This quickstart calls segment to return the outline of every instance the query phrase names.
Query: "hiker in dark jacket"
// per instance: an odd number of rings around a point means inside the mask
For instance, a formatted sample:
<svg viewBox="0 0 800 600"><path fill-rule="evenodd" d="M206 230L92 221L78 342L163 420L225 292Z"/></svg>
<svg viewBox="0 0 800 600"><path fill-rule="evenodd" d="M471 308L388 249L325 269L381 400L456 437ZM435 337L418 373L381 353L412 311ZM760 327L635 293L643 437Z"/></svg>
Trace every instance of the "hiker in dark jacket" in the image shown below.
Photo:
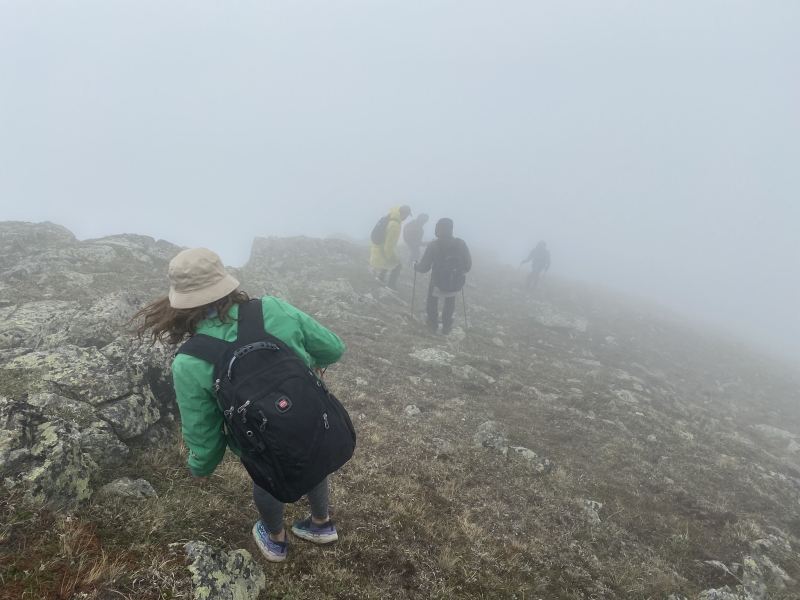
<svg viewBox="0 0 800 600"><path fill-rule="evenodd" d="M154 345L157 340L175 346L198 333L231 342L237 339L240 306L249 303L248 294L237 289L239 282L226 271L218 255L204 248L195 248L180 252L169 264L170 291L168 295L143 308L128 322L128 326L143 318L134 333L141 339L147 336ZM200 484L205 484L229 449L241 458L241 452L227 429L214 392L214 365L194 356L179 353L171 364L184 441L188 448L188 468ZM340 359L344 351L343 342L311 317L278 298L266 296L260 300L265 329L281 341L322 378L324 368ZM255 542L267 560L277 563L286 559L289 539L283 527L284 504L253 482L253 497L261 518L252 529ZM328 514L328 477L308 493L311 515L294 523L291 529L294 536L319 544L329 543L338 539L337 531ZM246 509L237 501L236 511Z"/></svg>
<svg viewBox="0 0 800 600"><path fill-rule="evenodd" d="M428 242L423 242L424 230L424 226L428 221L430 217L426 214L420 214L417 218L404 226L403 233L403 237L406 244L410 250L410 259L412 264L419 261L420 257L420 247L427 246Z"/></svg>
<svg viewBox="0 0 800 600"><path fill-rule="evenodd" d="M521 262L521 265L531 261L532 271L527 280L526 287L530 288L532 282L534 290L538 287L541 270L548 271L551 265L550 253L546 246L545 241L540 241L537 245L531 252L527 258Z"/></svg>
<svg viewBox="0 0 800 600"><path fill-rule="evenodd" d="M471 256L466 244L462 239L453 237L453 221L447 217L438 221L435 227L436 239L429 244L420 262L414 265L415 270L422 273L432 271L427 302L428 327L433 331L438 331L438 298L444 298L444 305L442 313L442 333L446 335L451 331L456 297L465 283L464 274L470 271L472 264Z"/></svg>

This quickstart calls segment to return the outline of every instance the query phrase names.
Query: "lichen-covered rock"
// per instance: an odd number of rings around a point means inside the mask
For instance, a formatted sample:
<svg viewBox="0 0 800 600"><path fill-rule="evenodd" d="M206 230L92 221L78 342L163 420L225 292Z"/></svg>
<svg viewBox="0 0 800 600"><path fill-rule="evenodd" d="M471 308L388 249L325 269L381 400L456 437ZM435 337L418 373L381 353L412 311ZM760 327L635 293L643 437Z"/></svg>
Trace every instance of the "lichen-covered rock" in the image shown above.
<svg viewBox="0 0 800 600"><path fill-rule="evenodd" d="M129 293L115 292L102 297L88 307L75 303L68 309L62 309L51 312L52 318L43 323L32 342L35 348L52 348L67 345L101 348L116 340L122 332L119 326L132 317L138 308L135 298Z"/></svg>
<svg viewBox="0 0 800 600"><path fill-rule="evenodd" d="M158 497L151 484L147 480L141 479L120 478L103 486L100 490L106 493L143 500L152 497Z"/></svg>
<svg viewBox="0 0 800 600"><path fill-rule="evenodd" d="M22 475L21 479L26 485L28 493L38 501L49 501L61 508L71 508L91 496L90 476L96 465L82 449L80 432L74 424L62 421L50 421L38 425L33 431L34 444L30 449L29 458L36 462L36 466Z"/></svg>
<svg viewBox="0 0 800 600"><path fill-rule="evenodd" d="M124 440L148 443L168 438L168 423L175 408L170 372L171 350L160 345L152 347L135 342L121 326L142 305L167 292L167 263L181 248L146 236L122 235L80 242L62 226L0 221L0 395L6 399L0 403L0 472L6 485L23 485L36 497L52 495L57 504L72 507L92 491L82 484L97 466L118 464L130 451ZM54 474L63 466L63 476Z"/></svg>
<svg viewBox="0 0 800 600"><path fill-rule="evenodd" d="M94 421L86 427L81 429L82 443L82 450L97 464L103 466L114 466L122 462L130 454L130 448L123 442L119 438L110 425L104 421Z"/></svg>
<svg viewBox="0 0 800 600"><path fill-rule="evenodd" d="M492 448L502 451L507 449L509 444L508 440L505 436L501 427L495 421L486 421L480 425L473 439L474 445Z"/></svg>
<svg viewBox="0 0 800 600"><path fill-rule="evenodd" d="M747 595L754 600L763 600L766 594L766 585L764 582L764 575L759 565L753 557L749 556L745 556L742 565L743 572L742 581L742 586L743 590Z"/></svg>
<svg viewBox="0 0 800 600"><path fill-rule="evenodd" d="M112 426L119 437L125 440L141 435L151 426L160 420L161 415L153 396L149 394L134 394L113 402L103 405L99 412Z"/></svg>
<svg viewBox="0 0 800 600"><path fill-rule="evenodd" d="M5 368L30 370L38 373L45 388L60 395L96 405L130 394L133 387L132 374L125 364L113 366L108 359L94 347L85 348L69 345L54 349L28 353L9 362Z"/></svg>
<svg viewBox="0 0 800 600"><path fill-rule="evenodd" d="M184 546L188 559L192 561L188 568L191 574L194 588L193 596L194 600L255 600L267 584L262 567L254 561L249 552L242 549L231 551L218 550L201 541L191 541Z"/></svg>
<svg viewBox="0 0 800 600"><path fill-rule="evenodd" d="M43 300L20 305L0 306L0 348L33 347L35 340L42 328L61 314L72 311L78 306L77 302L53 300Z"/></svg>

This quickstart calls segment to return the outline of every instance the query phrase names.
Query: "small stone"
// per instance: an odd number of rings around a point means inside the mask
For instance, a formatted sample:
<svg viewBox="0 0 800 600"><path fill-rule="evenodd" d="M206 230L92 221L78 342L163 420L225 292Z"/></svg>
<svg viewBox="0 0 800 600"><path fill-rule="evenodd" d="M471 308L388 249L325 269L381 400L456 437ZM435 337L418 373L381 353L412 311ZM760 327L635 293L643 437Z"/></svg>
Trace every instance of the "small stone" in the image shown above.
<svg viewBox="0 0 800 600"><path fill-rule="evenodd" d="M431 440L437 447L441 452L451 452L453 448L451 443L441 438L435 437Z"/></svg>
<svg viewBox="0 0 800 600"><path fill-rule="evenodd" d="M494 345L498 347L503 348L505 345L503 341L498 337L496 337L491 340Z"/></svg>
<svg viewBox="0 0 800 600"><path fill-rule="evenodd" d="M366 419L367 418L365 414L362 412L363 413L359 413L357 417L359 421L362 421Z"/></svg>
<svg viewBox="0 0 800 600"><path fill-rule="evenodd" d="M413 405L409 405L405 407L404 412L405 416L410 418L420 414L421 412L419 408L417 406Z"/></svg>
<svg viewBox="0 0 800 600"><path fill-rule="evenodd" d="M120 478L104 486L101 491L111 494L138 499L146 499L152 497L157 497L156 493L149 482L143 479L139 479L133 480L129 478Z"/></svg>
<svg viewBox="0 0 800 600"><path fill-rule="evenodd" d="M590 419L591 420L595 420L596 418L596 413L595 415L594 411L591 410L586 414L586 418Z"/></svg>
<svg viewBox="0 0 800 600"><path fill-rule="evenodd" d="M368 385L368 381L365 379L356 376L355 381L356 385L360 386L364 386Z"/></svg>
<svg viewBox="0 0 800 600"><path fill-rule="evenodd" d="M534 466L535 471L541 474L546 474L551 472L552 468L552 463L548 458L541 457L531 450L524 447L515 447L510 448L523 457Z"/></svg>
<svg viewBox="0 0 800 600"><path fill-rule="evenodd" d="M500 426L495 421L487 421L479 426L474 438L474 445L487 447L496 449L501 451L508 447L508 441L505 437Z"/></svg>
<svg viewBox="0 0 800 600"><path fill-rule="evenodd" d="M655 435L651 434L646 439L646 441L652 443L656 443L657 441L657 439Z"/></svg>
<svg viewBox="0 0 800 600"><path fill-rule="evenodd" d="M600 524L601 520L599 516L599 512L603 505L603 504L595 501L589 500L585 500L584 512L585 512L587 518L587 522L592 526L596 526Z"/></svg>

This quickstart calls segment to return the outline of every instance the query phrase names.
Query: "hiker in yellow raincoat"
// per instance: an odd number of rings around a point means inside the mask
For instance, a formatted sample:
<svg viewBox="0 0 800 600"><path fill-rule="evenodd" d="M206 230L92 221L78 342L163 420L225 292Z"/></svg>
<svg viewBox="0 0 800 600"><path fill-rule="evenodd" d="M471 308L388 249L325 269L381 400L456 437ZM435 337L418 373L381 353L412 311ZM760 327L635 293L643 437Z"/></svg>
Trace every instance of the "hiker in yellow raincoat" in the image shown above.
<svg viewBox="0 0 800 600"><path fill-rule="evenodd" d="M411 213L410 206L404 205L399 207L392 207L388 215L381 218L372 233L370 264L373 268L380 269L378 280L385 284L386 274L391 271L388 283L390 289L397 290L396 284L402 267L397 251L397 246L401 232L401 224Z"/></svg>

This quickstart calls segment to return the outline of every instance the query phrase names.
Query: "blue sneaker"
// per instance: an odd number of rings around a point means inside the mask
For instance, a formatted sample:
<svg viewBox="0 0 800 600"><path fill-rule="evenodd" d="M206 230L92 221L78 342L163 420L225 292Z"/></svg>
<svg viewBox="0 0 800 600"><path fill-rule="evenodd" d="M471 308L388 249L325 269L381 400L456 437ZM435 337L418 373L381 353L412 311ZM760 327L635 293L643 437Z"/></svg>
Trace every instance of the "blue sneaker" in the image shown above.
<svg viewBox="0 0 800 600"><path fill-rule="evenodd" d="M259 549L266 559L271 562L281 562L286 559L288 550L288 539L283 542L277 542L270 539L268 530L260 519L254 526L252 531L254 539Z"/></svg>
<svg viewBox="0 0 800 600"><path fill-rule="evenodd" d="M293 524L291 529L293 534L302 539L318 544L326 544L338 540L338 534L333 521L329 519L324 524L320 525L314 524L310 516L303 520L297 521Z"/></svg>

